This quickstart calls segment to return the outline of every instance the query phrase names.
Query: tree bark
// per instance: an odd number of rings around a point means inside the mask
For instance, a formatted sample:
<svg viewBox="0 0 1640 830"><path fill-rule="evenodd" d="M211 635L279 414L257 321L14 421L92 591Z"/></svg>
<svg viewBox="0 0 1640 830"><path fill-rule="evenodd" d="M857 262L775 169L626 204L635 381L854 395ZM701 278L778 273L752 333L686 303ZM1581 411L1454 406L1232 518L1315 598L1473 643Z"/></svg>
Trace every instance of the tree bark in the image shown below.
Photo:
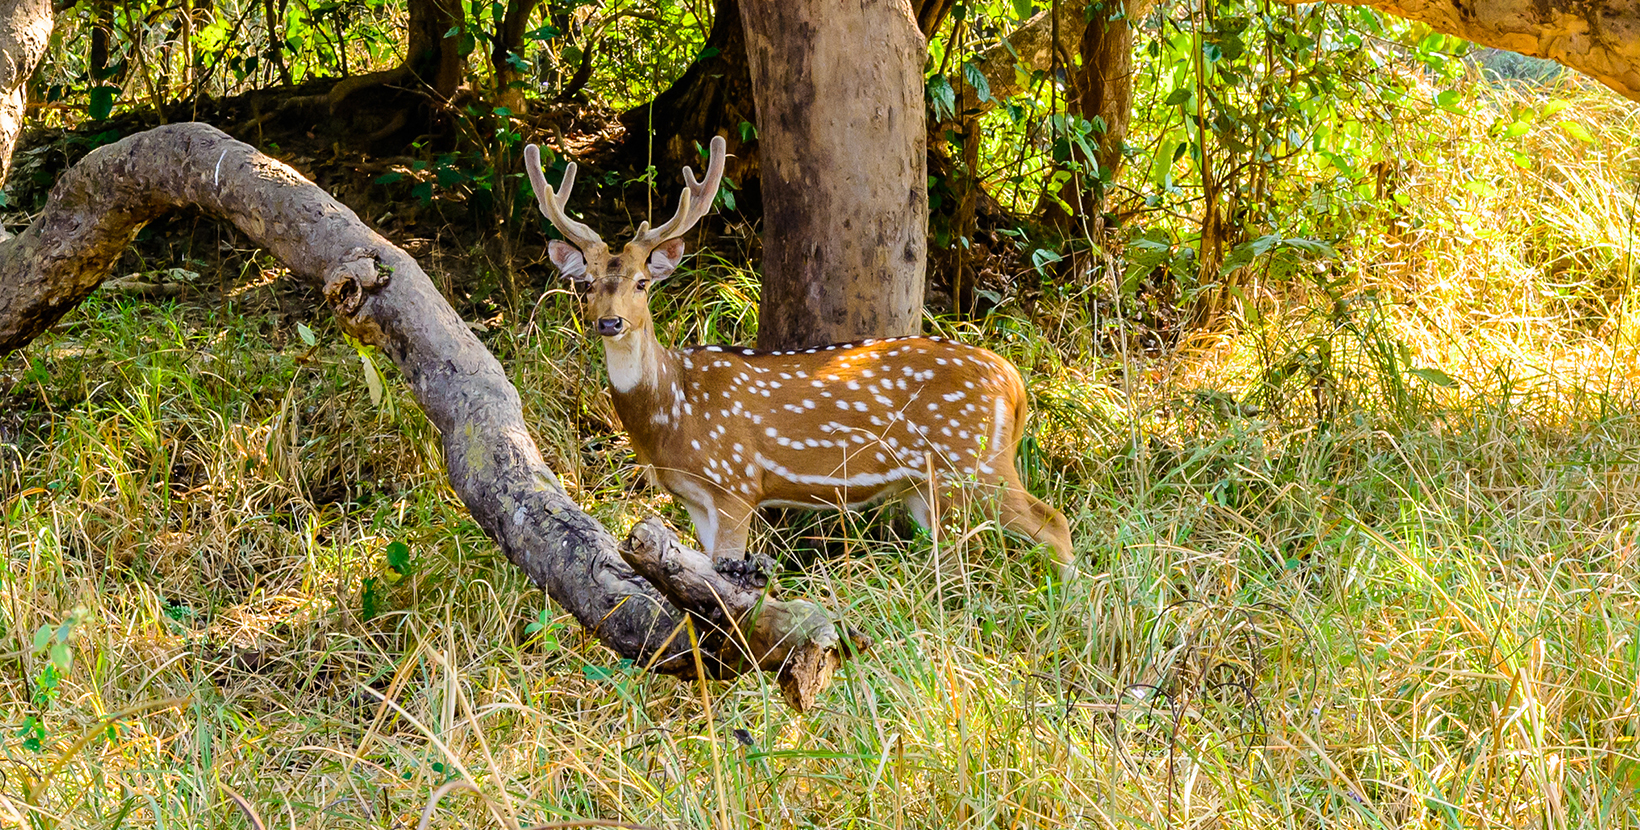
<svg viewBox="0 0 1640 830"><path fill-rule="evenodd" d="M821 609L807 602L775 600L755 581L718 575L704 555L686 550L658 522L641 525L621 552L610 533L573 504L529 437L519 397L494 357L486 351L412 258L358 221L357 216L287 166L204 124L177 124L144 132L95 150L60 178L40 216L21 235L0 244L0 356L23 346L96 289L139 228L170 210L191 204L229 221L302 278L318 284L345 331L385 352L402 371L406 384L443 437L449 480L478 523L528 576L617 654L664 673L693 678L698 660L710 677L727 677L758 669L777 673L789 702L800 710L810 705L846 652L840 633ZM699 658L682 630L686 613L703 632ZM624 554L653 582L638 578Z"/></svg>
<svg viewBox="0 0 1640 830"><path fill-rule="evenodd" d="M839 5L825 0L740 0L758 119L764 220L759 346L775 350L866 338L912 334L918 332L926 264L926 140L921 68L927 47L906 0L862 0Z"/></svg>
<svg viewBox="0 0 1640 830"><path fill-rule="evenodd" d="M1395 16L1426 23L1436 30L1484 45L1555 61L1598 80L1629 99L1640 101L1640 0L1586 0L1578 3L1561 0L1332 0L1353 5L1365 5Z"/></svg>
<svg viewBox="0 0 1640 830"><path fill-rule="evenodd" d="M913 0L914 9L917 25L926 40L931 40L957 3L956 0Z"/></svg>
<svg viewBox="0 0 1640 830"><path fill-rule="evenodd" d="M0 184L9 172L12 154L23 124L26 100L26 85L44 54L54 22L51 0L0 0L0 108Z"/></svg>

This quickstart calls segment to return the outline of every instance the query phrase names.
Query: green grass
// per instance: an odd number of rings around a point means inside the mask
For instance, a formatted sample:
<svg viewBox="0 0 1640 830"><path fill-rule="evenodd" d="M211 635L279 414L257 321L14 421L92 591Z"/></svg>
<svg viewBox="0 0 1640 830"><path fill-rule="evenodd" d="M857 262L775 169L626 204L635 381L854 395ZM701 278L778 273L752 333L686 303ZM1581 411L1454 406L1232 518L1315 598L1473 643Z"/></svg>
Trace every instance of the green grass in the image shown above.
<svg viewBox="0 0 1640 830"><path fill-rule="evenodd" d="M936 543L882 514L806 518L760 531L759 544L784 553L784 590L822 602L877 640L872 652L845 667L817 711L794 716L764 677L697 686L621 666L528 584L478 531L444 481L437 437L387 367L389 406L371 404L358 355L324 319L311 349L256 287L220 317L213 297L163 306L95 297L56 330L0 366L0 828L246 827L225 788L244 794L270 827L415 827L432 801L429 827L476 827L599 818L657 827L1640 827L1640 434L1633 275L1601 193L1629 193L1631 142L1582 147L1551 127L1527 137L1554 166L1517 171L1504 147L1466 156L1500 191L1483 200L1422 167L1414 230L1346 256L1353 310L1294 287L1269 287L1258 316L1157 359L1096 354L1079 289L1050 291L1031 320L1012 307L979 325L932 321L946 333L995 348L1024 368L1037 405L1027 466L1032 486L1069 514L1085 563L1081 580L1058 585L1047 562L979 516ZM538 443L578 500L613 529L658 511L686 530L686 516L641 482L611 421L596 347L581 335L572 295L560 291L528 305L483 335L521 388ZM703 259L660 292L664 338L747 340L755 323L755 281L729 258ZM1533 201L1550 180L1565 184L1569 208ZM1450 389L1405 371L1433 366L1458 380ZM1456 229L1480 216L1495 224L1480 241Z"/></svg>

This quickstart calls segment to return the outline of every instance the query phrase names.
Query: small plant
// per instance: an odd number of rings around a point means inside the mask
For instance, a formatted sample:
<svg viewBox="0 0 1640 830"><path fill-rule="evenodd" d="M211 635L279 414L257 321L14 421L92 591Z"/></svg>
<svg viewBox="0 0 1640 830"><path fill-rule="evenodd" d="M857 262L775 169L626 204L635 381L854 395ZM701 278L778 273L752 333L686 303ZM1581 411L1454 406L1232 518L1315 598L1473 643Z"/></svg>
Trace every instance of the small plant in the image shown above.
<svg viewBox="0 0 1640 830"><path fill-rule="evenodd" d="M525 635L530 639L526 642L536 645L544 652L556 651L560 646L558 634L564 628L563 624L554 620L551 612L548 608L544 608L538 612L536 619L524 627Z"/></svg>
<svg viewBox="0 0 1640 830"><path fill-rule="evenodd" d="M43 721L45 714L57 699L61 682L73 666L73 652L70 646L70 640L83 615L83 610L77 610L57 625L43 624L36 630L32 639L31 656L44 658L44 663L32 679L33 689L32 703L37 711L25 717L19 732L24 748L35 753L42 752L49 734Z"/></svg>
<svg viewBox="0 0 1640 830"><path fill-rule="evenodd" d="M408 544L396 540L388 544L385 551L385 572L378 576L367 577L362 581L360 601L360 617L362 621L369 621L387 610L389 589L414 574L415 566Z"/></svg>

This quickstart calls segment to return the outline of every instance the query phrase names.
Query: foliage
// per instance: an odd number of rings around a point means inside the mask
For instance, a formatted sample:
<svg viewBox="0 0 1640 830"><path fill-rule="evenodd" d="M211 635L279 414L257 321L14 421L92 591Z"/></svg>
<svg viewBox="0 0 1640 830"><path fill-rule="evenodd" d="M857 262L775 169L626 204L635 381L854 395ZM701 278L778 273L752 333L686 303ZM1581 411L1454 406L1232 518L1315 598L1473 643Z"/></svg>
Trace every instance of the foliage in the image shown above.
<svg viewBox="0 0 1640 830"><path fill-rule="evenodd" d="M783 551L784 589L822 600L877 638L877 649L845 669L822 711L798 719L761 680L685 685L614 661L501 557L443 482L441 445L388 362L348 341L262 261L196 280L180 300L156 305L99 293L27 351L0 361L0 827L220 825L227 784L281 825L412 826L447 783L470 782L482 796L450 794L427 812L429 827L603 819L655 826L1310 826L1637 826L1637 555L1640 272L1640 113L1572 77L1501 81L1463 44L1359 10L1203 1L1138 20L1140 83L1125 175L1110 182L1113 238L1058 240L1025 222L997 235L1017 255L990 314L969 321L930 315L929 331L994 348L1024 369L1036 414L1020 458L1032 486L1071 514L1086 579L1065 586L980 509L953 538L913 537L883 511L760 527L759 549ZM91 78L83 34L104 7L75 7L40 78L40 122L67 123L202 91L225 95L282 82L273 54L298 81L380 68L401 60L403 5L289 6L271 48L259 4L198 8L184 48L179 7L107 6L115 30L109 78ZM467 286L484 338L517 383L543 451L580 503L613 529L658 511L686 529L687 516L634 472L570 289L533 290L527 254ZM529 102L555 97L590 42L607 44L585 94L611 108L640 102L683 68L704 35L709 9L685 3L544 6L524 47ZM538 246L515 154L544 127L494 100L472 100L453 113L457 146L427 143L369 175L392 198ZM983 119L979 176L1001 202L1027 215L1102 131L1064 115L1061 77L1045 72ZM654 306L665 342L753 340L758 293L751 249L725 236L659 289ZM930 47L930 78L943 77L1043 5L965 2ZM1134 324L1136 306L1186 311L1217 303L1217 326L1175 327L1162 345ZM476 56L497 8L468 7ZM617 186L625 174L587 170L587 181ZM931 80L931 107L960 107Z"/></svg>
<svg viewBox="0 0 1640 830"><path fill-rule="evenodd" d="M405 60L408 0L200 0L179 4L83 0L58 17L52 46L33 82L32 99L42 102L40 123L68 126L143 107L234 95L315 80L355 76L392 68ZM599 100L621 107L641 104L683 71L699 52L710 24L711 4L670 0L558 0L541 3L518 51L502 55L499 66L488 55L512 2L459 3L463 22L450 32L467 61L471 86L493 90L500 67L522 74L517 83L526 99L547 100L564 91L588 49L596 48L596 69L587 90ZM106 54L98 66L93 44L104 31Z"/></svg>
<svg viewBox="0 0 1640 830"><path fill-rule="evenodd" d="M1568 826L1635 824L1635 620L1640 608L1633 556L1640 371L1632 357L1640 310L1626 299L1607 328L1587 326L1575 301L1554 291L1557 236L1500 244L1561 212L1560 233L1602 233L1582 217L1603 203L1579 195L1569 209L1532 204L1541 182L1580 182L1572 194L1624 189L1636 124L1630 111L1568 89L1567 105L1507 143L1487 138L1514 107L1433 109L1402 131L1455 136L1403 173L1405 237L1345 248L1265 316L1163 357L1103 356L1086 285L1045 297L1034 318L1007 307L977 321L934 321L937 332L995 348L1025 369L1037 409L1027 456L1035 486L1072 514L1088 576L1068 586L1049 580L1047 563L974 514L965 534L939 543L897 532L884 514L760 528L764 549L808 551L782 576L787 589L822 598L877 638L877 649L847 668L822 711L798 719L757 679L695 687L614 662L495 552L444 485L438 437L417 411L374 402L359 355L327 319L283 318L275 284L237 294L225 315L209 292L164 307L98 295L34 347L0 365L8 405L0 416L0 640L25 660L0 669L1 766L15 782L62 765L27 801L13 783L0 804L60 828L217 821L227 784L268 815L344 827L414 822L445 783L471 781L483 797L448 796L431 811L430 827L478 826L495 810L526 824L595 818L653 826L894 825L1297 824L1318 813L1348 825L1531 823L1548 814ZM658 510L686 528L686 516L637 476L604 400L596 348L581 336L574 295L547 293L527 323L484 335L517 381L544 451L583 504L613 528ZM658 314L667 340L750 338L757 287L740 251L698 256L658 293ZM1405 378L1414 418L1377 393L1385 364L1350 357L1362 344L1398 342L1434 376ZM1310 374L1275 383L1271 369L1331 342L1334 367L1318 406ZM193 703L134 714L109 733L100 715L185 696ZM1572 113L1598 142L1588 146L1553 121ZM1328 287L1374 327L1337 317ZM1557 163L1526 171L1513 162L1516 148ZM378 362L387 395L403 398L402 378ZM1460 167L1493 187L1473 190L1447 174ZM34 698L47 671L56 679L47 707ZM1284 238L1260 253L1280 269ZM1469 236L1505 214L1516 224Z"/></svg>

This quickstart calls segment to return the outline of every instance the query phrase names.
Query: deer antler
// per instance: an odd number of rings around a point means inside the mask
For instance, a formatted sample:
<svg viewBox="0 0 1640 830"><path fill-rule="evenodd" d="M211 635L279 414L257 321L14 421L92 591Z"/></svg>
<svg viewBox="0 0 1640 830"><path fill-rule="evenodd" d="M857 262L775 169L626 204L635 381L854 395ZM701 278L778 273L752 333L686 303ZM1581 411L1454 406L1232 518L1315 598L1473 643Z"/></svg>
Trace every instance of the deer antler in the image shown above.
<svg viewBox="0 0 1640 830"><path fill-rule="evenodd" d="M524 151L524 160L540 210L568 241L585 252L590 248L605 245L599 236L586 225L570 219L564 210L572 191L577 167L573 162L567 164L560 187L557 192L548 184L541 167L539 148L534 144L528 144Z"/></svg>
<svg viewBox="0 0 1640 830"><path fill-rule="evenodd" d="M676 214L663 225L651 230L647 221L640 224L632 243L647 248L652 248L664 242L682 235L695 225L710 209L721 180L726 156L726 142L722 136L715 136L710 143L710 157L704 180L696 180L691 167L685 166L683 170L686 186L682 191Z"/></svg>

